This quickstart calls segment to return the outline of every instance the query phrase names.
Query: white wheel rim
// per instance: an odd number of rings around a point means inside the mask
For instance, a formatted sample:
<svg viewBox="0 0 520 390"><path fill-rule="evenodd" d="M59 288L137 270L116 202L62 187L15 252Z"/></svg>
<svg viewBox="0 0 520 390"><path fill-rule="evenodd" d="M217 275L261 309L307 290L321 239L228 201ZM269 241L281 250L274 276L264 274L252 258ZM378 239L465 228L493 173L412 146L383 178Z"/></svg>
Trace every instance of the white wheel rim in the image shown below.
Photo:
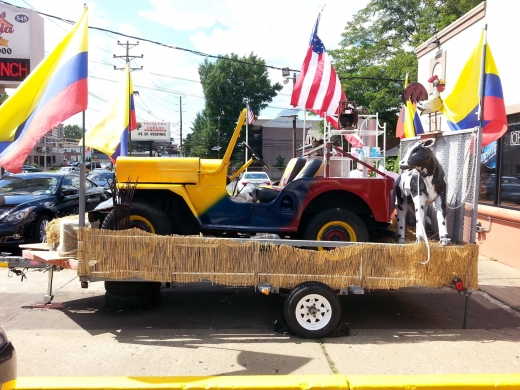
<svg viewBox="0 0 520 390"><path fill-rule="evenodd" d="M48 225L49 221L44 219L40 225L40 241L41 243L45 243L46 241L46 229Z"/></svg>
<svg viewBox="0 0 520 390"><path fill-rule="evenodd" d="M319 330L325 327L330 322L332 315L332 308L329 301L321 295L315 294L309 294L301 299L296 306L295 313L296 318L300 326L307 330Z"/></svg>

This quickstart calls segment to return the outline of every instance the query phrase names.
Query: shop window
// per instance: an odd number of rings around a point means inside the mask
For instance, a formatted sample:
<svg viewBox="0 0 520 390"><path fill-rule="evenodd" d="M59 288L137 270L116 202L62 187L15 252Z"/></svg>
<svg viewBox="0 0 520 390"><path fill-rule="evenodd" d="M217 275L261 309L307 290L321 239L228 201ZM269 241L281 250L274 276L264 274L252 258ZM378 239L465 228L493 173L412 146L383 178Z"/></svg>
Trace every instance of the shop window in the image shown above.
<svg viewBox="0 0 520 390"><path fill-rule="evenodd" d="M508 131L498 140L485 147L482 152L481 165L481 171L479 191L479 202L493 205L516 208L520 209L520 123L508 124Z"/></svg>
<svg viewBox="0 0 520 390"><path fill-rule="evenodd" d="M501 139L500 176L501 177L498 203L503 206L516 207L520 207L520 124L509 125L508 130Z"/></svg>

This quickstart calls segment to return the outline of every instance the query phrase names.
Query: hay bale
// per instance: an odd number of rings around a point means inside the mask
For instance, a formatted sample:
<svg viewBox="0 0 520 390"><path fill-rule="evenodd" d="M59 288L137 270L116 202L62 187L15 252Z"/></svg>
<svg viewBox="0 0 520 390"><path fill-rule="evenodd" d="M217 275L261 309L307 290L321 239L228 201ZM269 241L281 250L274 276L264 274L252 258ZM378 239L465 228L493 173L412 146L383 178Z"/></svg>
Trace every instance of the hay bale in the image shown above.
<svg viewBox="0 0 520 390"><path fill-rule="evenodd" d="M50 221L46 228L47 239L46 240L50 250L57 250L60 256L75 256L77 251L77 231L79 228L79 215L71 215L60 218L57 218ZM87 213L85 216L85 227L94 228L99 228L99 221L89 223Z"/></svg>

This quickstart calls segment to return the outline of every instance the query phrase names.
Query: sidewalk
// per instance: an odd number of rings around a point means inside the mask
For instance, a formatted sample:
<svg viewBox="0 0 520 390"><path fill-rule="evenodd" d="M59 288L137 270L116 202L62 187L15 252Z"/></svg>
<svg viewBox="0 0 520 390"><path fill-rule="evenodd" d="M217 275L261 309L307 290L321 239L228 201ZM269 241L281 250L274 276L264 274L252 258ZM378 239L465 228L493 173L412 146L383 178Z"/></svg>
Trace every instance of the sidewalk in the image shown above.
<svg viewBox="0 0 520 390"><path fill-rule="evenodd" d="M492 297L506 304L515 310L520 311L520 269L518 269L490 259L480 254L478 266L478 277L479 289L490 295Z"/></svg>

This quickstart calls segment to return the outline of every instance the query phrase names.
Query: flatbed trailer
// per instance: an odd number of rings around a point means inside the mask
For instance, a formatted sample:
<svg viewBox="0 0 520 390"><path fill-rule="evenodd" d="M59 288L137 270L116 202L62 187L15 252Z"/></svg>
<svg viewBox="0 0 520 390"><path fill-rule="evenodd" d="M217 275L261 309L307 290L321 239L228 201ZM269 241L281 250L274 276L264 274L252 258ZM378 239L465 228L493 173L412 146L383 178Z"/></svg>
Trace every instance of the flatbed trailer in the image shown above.
<svg viewBox="0 0 520 390"><path fill-rule="evenodd" d="M341 319L341 306L338 295L361 294L368 290L414 287L454 288L468 294L477 287L478 246L474 244L448 246L415 244L361 243L298 240L167 236L154 235L135 229L120 231L80 228L78 236L78 252L76 257L59 256L57 251L47 251L35 246L24 249L21 257L3 256L10 268L46 268L49 273L49 283L42 307L53 305L52 283L53 271L76 268L82 287L86 288L92 282L105 281L107 303L117 305L118 296L123 297L125 302L134 298L140 302L157 297L161 283L180 284L205 281L232 287L254 287L264 295L283 292L287 294L284 306L284 318L292 332L305 337L325 337L334 332ZM316 246L337 248L330 251L303 249Z"/></svg>
<svg viewBox="0 0 520 390"><path fill-rule="evenodd" d="M413 286L443 288L452 287L467 294L477 287L478 247L475 243L478 188L476 184L475 165L478 160L475 145L475 130L436 134L435 153L447 175L448 187L448 208L447 223L450 236L457 245L443 246L429 242L402 244L317 240L302 240L297 237L282 239L234 238L194 235L159 235L136 229L118 230L79 228L77 239L77 255L59 256L58 252L39 253L35 248L26 248L21 257L4 256L10 267L21 273L26 266L49 270L49 282L44 304L52 304L52 276L54 271L66 268L76 269L82 286L86 289L90 282L105 281L106 303L117 304L119 299L123 301L155 301L160 293L161 283L187 283L205 281L228 286L254 286L262 293L288 292L284 306L284 317L290 329L295 333L305 337L323 337L331 334L339 324L341 311L338 295L351 293L360 294L367 290L400 288ZM337 248L329 251L318 251L314 249L328 247ZM137 215L135 222L146 220L145 216ZM149 200L153 201L155 192L149 192ZM330 154L331 147L328 143L326 156ZM328 176L327 164L324 170Z"/></svg>

